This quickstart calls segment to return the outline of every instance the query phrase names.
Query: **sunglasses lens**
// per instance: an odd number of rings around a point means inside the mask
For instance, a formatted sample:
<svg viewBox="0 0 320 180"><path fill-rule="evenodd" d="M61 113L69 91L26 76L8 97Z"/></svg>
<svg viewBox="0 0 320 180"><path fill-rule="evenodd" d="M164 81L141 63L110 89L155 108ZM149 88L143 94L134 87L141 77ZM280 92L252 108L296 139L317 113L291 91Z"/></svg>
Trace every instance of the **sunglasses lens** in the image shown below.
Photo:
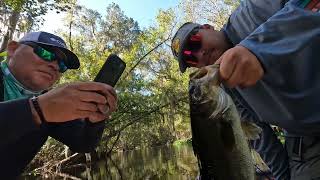
<svg viewBox="0 0 320 180"><path fill-rule="evenodd" d="M194 52L196 52L201 49L201 35L196 32L194 33L196 34L191 35L189 40L188 43L189 49Z"/></svg>
<svg viewBox="0 0 320 180"><path fill-rule="evenodd" d="M59 72L63 73L64 72L68 69L64 62L61 60L58 61L59 68Z"/></svg>
<svg viewBox="0 0 320 180"><path fill-rule="evenodd" d="M189 51L188 50L184 51L184 53L185 61L189 67L192 66L196 66L198 62L197 58L193 55L192 51Z"/></svg>
<svg viewBox="0 0 320 180"><path fill-rule="evenodd" d="M45 49L41 47L37 47L35 50L35 53L40 57L45 60L49 62L51 62L55 60L55 54L50 52L51 51L48 51Z"/></svg>

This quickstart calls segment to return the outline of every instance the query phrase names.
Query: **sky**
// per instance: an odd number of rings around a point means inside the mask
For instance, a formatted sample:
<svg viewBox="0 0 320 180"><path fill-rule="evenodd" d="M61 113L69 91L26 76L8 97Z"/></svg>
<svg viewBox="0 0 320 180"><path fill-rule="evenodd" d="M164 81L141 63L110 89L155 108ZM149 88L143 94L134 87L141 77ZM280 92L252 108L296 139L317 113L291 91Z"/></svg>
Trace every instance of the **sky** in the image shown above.
<svg viewBox="0 0 320 180"><path fill-rule="evenodd" d="M78 0L79 4L86 6L88 8L96 10L103 15L105 14L106 7L113 2L119 5L122 10L123 10L125 15L132 18L139 23L140 28L147 27L152 24L160 8L161 9L167 9L171 7L178 5L178 0ZM57 14L54 12L49 12L44 18L45 20L44 25L40 27L40 30L46 31L54 33L54 31L63 26L62 20L63 16L63 13Z"/></svg>

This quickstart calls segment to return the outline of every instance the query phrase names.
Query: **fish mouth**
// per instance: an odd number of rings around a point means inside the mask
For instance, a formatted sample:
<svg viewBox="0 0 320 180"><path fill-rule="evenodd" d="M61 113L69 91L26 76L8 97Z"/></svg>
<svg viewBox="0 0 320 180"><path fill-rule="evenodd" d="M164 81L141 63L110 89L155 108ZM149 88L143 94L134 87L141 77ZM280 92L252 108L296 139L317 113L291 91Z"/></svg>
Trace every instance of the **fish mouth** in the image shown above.
<svg viewBox="0 0 320 180"><path fill-rule="evenodd" d="M191 99L191 104L195 105L197 107L202 107L199 110L201 111L212 110L211 114L209 115L209 119L213 119L217 117L222 116L229 108L232 103L231 101L230 103L230 99L221 87L218 88L214 90L216 91L214 96L210 96L211 94L207 92L204 91L201 86L191 86L189 90L190 95Z"/></svg>
<svg viewBox="0 0 320 180"><path fill-rule="evenodd" d="M219 65L213 64L215 65L206 66L196 70L189 75L190 79L189 93L192 97L195 102L200 103L198 102L204 103L202 100L203 98L205 102L208 102L204 99L207 99L211 100L213 98L209 96L215 96L214 94L215 94L219 93L215 91L219 89L220 82L219 77ZM211 92L215 92L216 92L217 93L212 94Z"/></svg>
<svg viewBox="0 0 320 180"><path fill-rule="evenodd" d="M220 86L219 69L219 65L215 64L214 65L206 66L202 68L197 70L190 74L190 83L189 94L191 95L192 103L194 104L201 105L210 103L210 104L214 105L214 110L211 115L210 117L213 118L220 114L222 114L228 109L230 104L228 96Z"/></svg>
<svg viewBox="0 0 320 180"><path fill-rule="evenodd" d="M194 82L198 84L207 84L213 86L219 86L220 82L219 71L219 65L217 64L212 64L214 65L205 66L201 68L194 71L195 72L190 73L189 77L191 82Z"/></svg>

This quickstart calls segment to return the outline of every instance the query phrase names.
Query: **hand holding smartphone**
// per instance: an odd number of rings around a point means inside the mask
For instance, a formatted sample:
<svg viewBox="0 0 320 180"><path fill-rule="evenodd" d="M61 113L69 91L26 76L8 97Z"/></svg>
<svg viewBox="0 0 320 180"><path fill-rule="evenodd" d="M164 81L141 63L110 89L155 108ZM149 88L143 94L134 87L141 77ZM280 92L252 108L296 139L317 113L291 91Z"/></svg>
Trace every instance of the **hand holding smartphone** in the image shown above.
<svg viewBox="0 0 320 180"><path fill-rule="evenodd" d="M126 67L126 63L120 58L116 55L114 54L110 54L112 55L109 55L106 61L96 76L94 80L95 82L99 82L107 84L113 87L114 87L120 78L122 74ZM108 105L106 109L105 107L103 110L99 108L102 113L105 114L109 114L109 107Z"/></svg>

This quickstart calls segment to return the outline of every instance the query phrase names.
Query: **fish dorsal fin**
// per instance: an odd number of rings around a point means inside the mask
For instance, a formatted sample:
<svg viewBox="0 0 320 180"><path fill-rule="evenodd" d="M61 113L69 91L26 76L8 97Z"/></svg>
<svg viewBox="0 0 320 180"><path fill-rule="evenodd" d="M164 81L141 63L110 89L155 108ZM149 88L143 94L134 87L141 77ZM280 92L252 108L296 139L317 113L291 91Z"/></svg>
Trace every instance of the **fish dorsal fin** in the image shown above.
<svg viewBox="0 0 320 180"><path fill-rule="evenodd" d="M241 125L244 133L246 135L247 139L251 140L255 140L260 138L259 134L262 132L262 129L258 126L255 124L251 122L245 121L241 121Z"/></svg>
<svg viewBox="0 0 320 180"><path fill-rule="evenodd" d="M233 150L235 145L235 139L233 129L230 123L228 122L221 121L220 126L221 124L221 130L220 132L222 140L223 138L223 143L225 147L229 152Z"/></svg>

